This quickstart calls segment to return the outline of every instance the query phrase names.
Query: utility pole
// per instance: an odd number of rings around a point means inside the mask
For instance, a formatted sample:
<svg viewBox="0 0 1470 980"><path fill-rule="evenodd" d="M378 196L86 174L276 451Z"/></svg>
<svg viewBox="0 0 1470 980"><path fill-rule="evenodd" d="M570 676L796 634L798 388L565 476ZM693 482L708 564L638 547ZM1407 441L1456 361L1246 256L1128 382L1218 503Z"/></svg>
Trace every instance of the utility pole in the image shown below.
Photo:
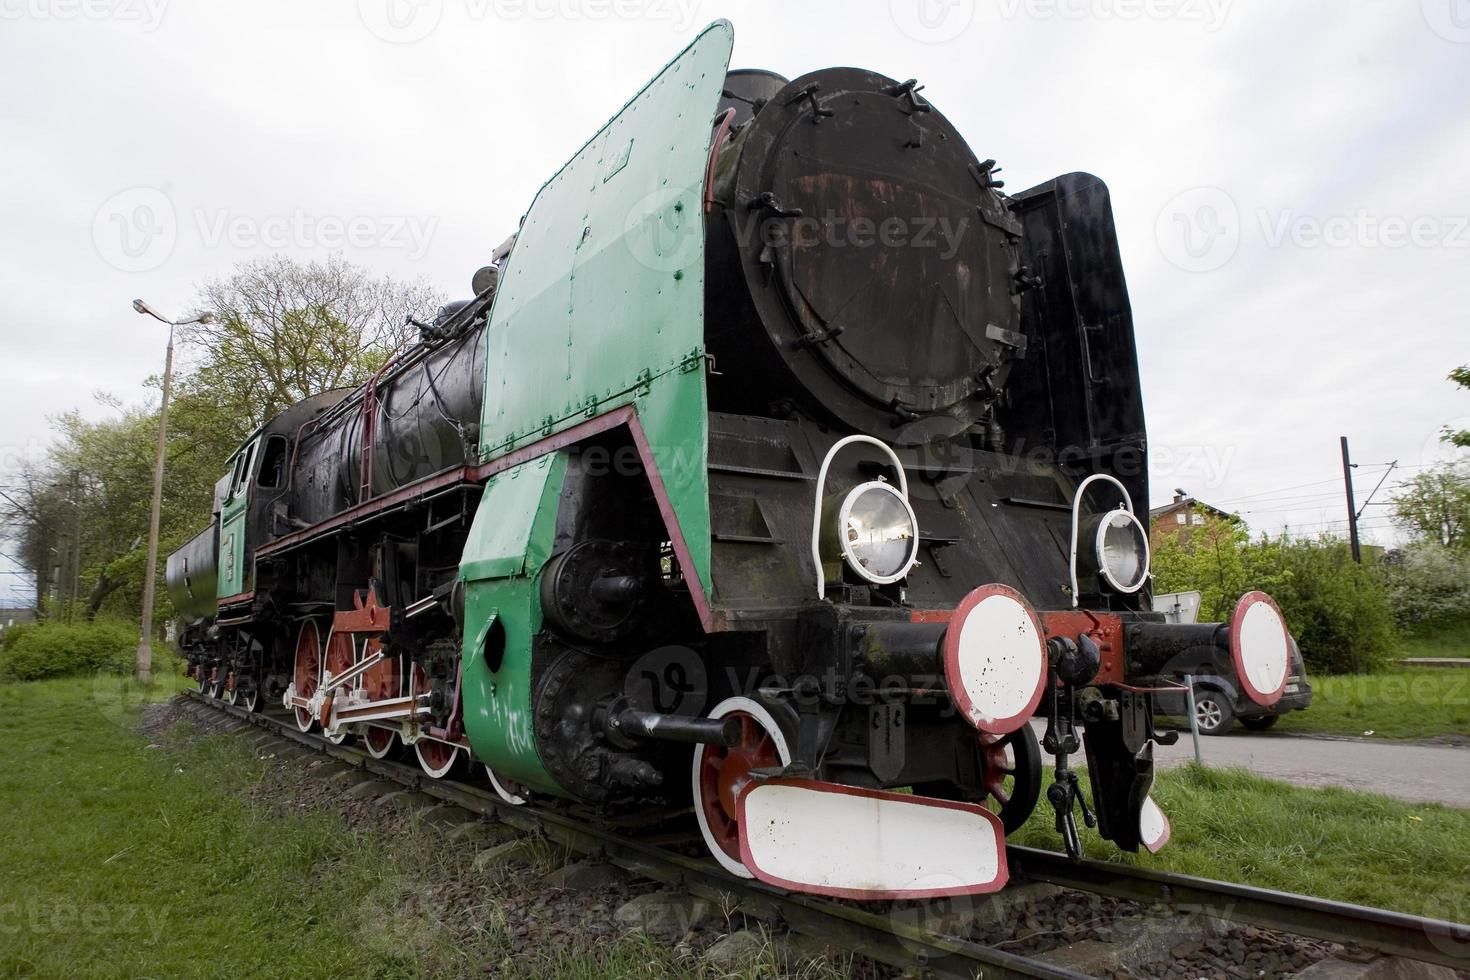
<svg viewBox="0 0 1470 980"><path fill-rule="evenodd" d="M1353 465L1350 460L1348 441L1347 436L1341 436L1340 441L1346 497L1352 558L1358 564L1362 563L1358 526L1358 513L1355 503L1352 476Z"/></svg>
<svg viewBox="0 0 1470 980"><path fill-rule="evenodd" d="M75 608L79 599L81 551L81 524L80 505L78 501L80 490L80 471L74 470L72 476L72 487L71 500L73 508L74 524L74 539L72 599L68 615L69 621L75 614Z"/></svg>
<svg viewBox="0 0 1470 980"><path fill-rule="evenodd" d="M171 377L174 348L173 324L170 323L155 456L147 554L142 602L141 631L135 664L137 681L147 686L151 680L151 641L162 489L166 442L167 418L171 389Z"/></svg>
<svg viewBox="0 0 1470 980"><path fill-rule="evenodd" d="M169 330L154 467L147 556L142 603L140 639L136 654L136 679L146 686L151 680L151 642L162 489L165 460L167 418L171 389L171 378L174 350L174 332L176 327L194 323L210 323L214 321L213 313L205 313L188 321L173 321L159 314L140 299L135 299L132 304L136 312L151 316L167 325Z"/></svg>

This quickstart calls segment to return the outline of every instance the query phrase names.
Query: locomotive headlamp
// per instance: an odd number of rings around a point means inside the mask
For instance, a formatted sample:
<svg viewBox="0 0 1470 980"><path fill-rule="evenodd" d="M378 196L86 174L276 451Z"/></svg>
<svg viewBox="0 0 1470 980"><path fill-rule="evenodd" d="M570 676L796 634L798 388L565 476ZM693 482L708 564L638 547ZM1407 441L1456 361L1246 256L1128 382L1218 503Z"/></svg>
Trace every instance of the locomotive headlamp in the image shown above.
<svg viewBox="0 0 1470 980"><path fill-rule="evenodd" d="M845 562L857 575L874 584L890 584L901 580L916 563L919 541L917 520L908 498L907 478L898 455L885 443L867 435L851 435L838 440L825 454L817 476L811 535L811 558L816 573L818 598L824 598L828 572ZM856 443L877 447L889 458L898 480L897 487L881 480L862 483L843 494L824 496L828 471L834 458L843 449Z"/></svg>
<svg viewBox="0 0 1470 980"><path fill-rule="evenodd" d="M1142 587L1149 574L1149 549L1147 535L1138 519L1127 510L1119 509L1104 514L1098 523L1094 538L1096 559L1099 573L1112 588L1125 593L1134 593Z"/></svg>
<svg viewBox="0 0 1470 980"><path fill-rule="evenodd" d="M916 517L907 499L895 488L887 483L874 481L859 485L840 499L833 524L838 548L847 565L866 580L875 584L890 584L904 577L915 563L919 541Z"/></svg>
<svg viewBox="0 0 1470 980"><path fill-rule="evenodd" d="M1147 532L1134 513L1132 499L1123 483L1115 477L1105 474L1091 474L1080 483L1073 497L1072 508L1070 562L1071 603L1076 608L1079 598L1079 569L1089 574L1096 573L1100 580L1114 590L1129 594L1138 592L1148 579L1150 558ZM1096 512L1084 520L1082 515L1087 492L1093 486L1115 489L1122 502L1114 509ZM1090 549L1078 545L1087 541L1093 542Z"/></svg>

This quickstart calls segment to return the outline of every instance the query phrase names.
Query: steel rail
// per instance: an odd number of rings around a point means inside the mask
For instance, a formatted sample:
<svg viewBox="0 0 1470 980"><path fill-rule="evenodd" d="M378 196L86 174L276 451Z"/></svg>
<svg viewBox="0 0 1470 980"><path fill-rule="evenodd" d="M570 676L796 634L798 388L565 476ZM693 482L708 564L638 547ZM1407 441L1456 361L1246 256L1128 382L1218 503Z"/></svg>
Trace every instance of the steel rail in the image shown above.
<svg viewBox="0 0 1470 980"><path fill-rule="evenodd" d="M419 767L386 759L374 760L362 749L329 743L318 735L300 732L293 721L227 703L187 690L189 700L273 732L304 747L458 807L496 819L523 832L557 843L575 852L605 860L636 875L670 885L722 907L750 899L773 908L792 930L833 945L837 949L937 978L1001 980L1087 980L1086 976L1045 962L957 938L934 934L912 922L817 897L792 893L755 881L735 877L707 858L697 858L625 836L570 815L536 805L510 806L491 791L461 782L426 778Z"/></svg>
<svg viewBox="0 0 1470 980"><path fill-rule="evenodd" d="M427 779L419 767L386 759L374 760L362 749L330 743L318 735L300 732L293 720L254 712L188 690L191 700L271 731L312 750L472 812L493 817L513 827L721 905L749 899L773 907L793 930L888 964L942 978L1079 980L1085 976L1045 962L926 930L916 924L850 904L784 891L761 882L735 877L709 859L693 857L590 823L582 817L535 805L511 806L490 791L458 781ZM1148 904L1162 904L1179 911L1339 943L1354 943L1381 952L1464 970L1470 962L1470 926L1285 892L1093 860L1071 861L1063 854L1009 844L1006 854L1013 881L1031 881Z"/></svg>
<svg viewBox="0 0 1470 980"><path fill-rule="evenodd" d="M1442 965L1459 970L1470 968L1470 925L1274 890L1094 860L1070 861L1063 854L1012 845L1007 850L1012 876L1144 903L1161 903L1177 909L1302 936L1344 943L1355 943L1385 953Z"/></svg>

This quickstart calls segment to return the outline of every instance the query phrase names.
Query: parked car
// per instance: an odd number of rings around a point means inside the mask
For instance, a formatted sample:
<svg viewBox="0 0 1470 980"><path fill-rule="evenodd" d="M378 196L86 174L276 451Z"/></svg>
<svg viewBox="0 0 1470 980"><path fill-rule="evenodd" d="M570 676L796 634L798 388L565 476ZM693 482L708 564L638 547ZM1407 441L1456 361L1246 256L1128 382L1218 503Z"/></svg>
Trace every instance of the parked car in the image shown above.
<svg viewBox="0 0 1470 980"><path fill-rule="evenodd" d="M1202 662L1182 663L1163 678L1184 687L1188 676L1194 677L1195 717L1202 735L1221 735L1228 732L1237 718L1247 730L1261 731L1271 728L1283 713L1308 708L1312 700L1312 689L1306 675L1302 656L1293 636L1289 642L1291 663L1287 681L1280 700L1268 708L1261 707L1243 693L1228 655L1216 650ZM1199 594L1194 592L1155 595L1154 610L1165 613L1170 622L1194 622L1199 606ZM1155 693L1155 714L1188 718L1187 696L1181 691Z"/></svg>
<svg viewBox="0 0 1470 980"><path fill-rule="evenodd" d="M1312 702L1312 689L1305 672L1303 660L1294 638L1290 642L1291 668L1281 698L1269 708L1258 705L1242 692L1232 664L1227 655L1204 664L1184 665L1166 678L1184 687L1186 676L1193 675L1195 702L1195 716L1202 735L1222 735L1228 732L1237 718L1248 731L1263 731L1273 726L1281 715L1290 711L1307 709ZM1159 714L1188 718L1187 696L1181 691L1155 693L1155 711Z"/></svg>

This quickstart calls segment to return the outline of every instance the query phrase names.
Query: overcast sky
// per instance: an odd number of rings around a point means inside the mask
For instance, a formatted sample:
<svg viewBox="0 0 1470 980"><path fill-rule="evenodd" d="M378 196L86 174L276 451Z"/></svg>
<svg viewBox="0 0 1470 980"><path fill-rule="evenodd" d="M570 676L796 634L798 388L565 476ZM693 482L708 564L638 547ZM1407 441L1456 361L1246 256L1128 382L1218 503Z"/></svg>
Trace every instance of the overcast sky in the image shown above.
<svg viewBox="0 0 1470 980"><path fill-rule="evenodd" d="M725 16L736 25L735 64L795 74L841 63L920 80L980 156L998 158L1013 191L1074 170L1092 171L1111 185L1135 315L1151 441L1153 503L1165 502L1175 486L1245 516L1256 530L1343 528L1338 435L1365 464L1398 459L1412 473L1440 453L1436 435L1445 424L1470 425L1470 397L1444 379L1451 367L1470 360L1470 0L885 0L742 3L707 0L260 0L0 0L0 485L49 439L48 417L74 407L99 417L98 389L134 402L151 396L142 380L161 369L164 333L128 306L135 295L176 316L190 308L198 283L241 260L282 251L304 259L338 252L379 272L429 281L456 297L525 210L538 186L707 22ZM1382 469L1364 465L1357 480L1365 493ZM0 605L19 580L0 575Z"/></svg>

